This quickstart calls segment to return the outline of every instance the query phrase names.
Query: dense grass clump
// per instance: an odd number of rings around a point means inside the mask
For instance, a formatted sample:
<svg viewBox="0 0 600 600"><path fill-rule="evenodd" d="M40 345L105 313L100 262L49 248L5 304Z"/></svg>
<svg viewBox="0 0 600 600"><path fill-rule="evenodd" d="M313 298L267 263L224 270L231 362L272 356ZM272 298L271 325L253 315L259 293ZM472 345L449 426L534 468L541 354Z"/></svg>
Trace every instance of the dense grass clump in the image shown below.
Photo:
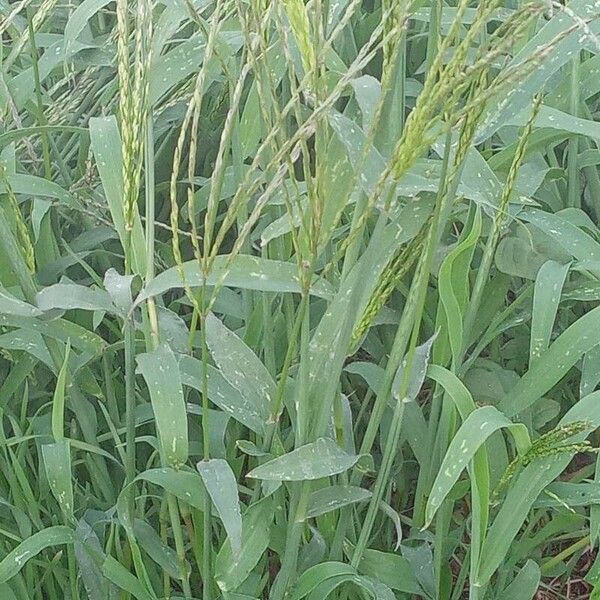
<svg viewBox="0 0 600 600"><path fill-rule="evenodd" d="M0 2L0 600L259 600L354 600L527 600L546 598L600 598L600 472L596 458L600 417L600 77L600 3L589 0L520 2L515 0L112 0Z"/></svg>

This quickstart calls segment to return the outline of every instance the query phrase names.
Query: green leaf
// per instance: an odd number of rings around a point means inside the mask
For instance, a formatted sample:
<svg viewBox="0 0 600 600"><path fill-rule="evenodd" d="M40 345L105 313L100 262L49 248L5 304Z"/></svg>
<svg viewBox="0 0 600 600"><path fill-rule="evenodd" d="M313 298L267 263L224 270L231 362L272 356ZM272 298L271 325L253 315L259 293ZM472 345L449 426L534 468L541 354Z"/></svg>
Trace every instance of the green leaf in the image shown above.
<svg viewBox="0 0 600 600"><path fill-rule="evenodd" d="M409 378L409 383L406 395L403 399L399 397L400 389L406 365L406 357L402 362L397 371L392 386L392 393L394 398L399 401L408 402L415 400L424 382L432 346L436 338L436 334L428 340L415 348L412 364L412 369Z"/></svg>
<svg viewBox="0 0 600 600"><path fill-rule="evenodd" d="M276 481L301 481L318 479L343 472L355 465L360 457L356 455L350 455L345 452L330 438L320 438L314 442L305 445L256 467L246 476L258 479Z"/></svg>
<svg viewBox="0 0 600 600"><path fill-rule="evenodd" d="M66 384L68 374L68 366L70 351L70 341L68 341L66 347L62 366L59 372L53 397L52 410L52 433L55 441L63 440L64 435L65 392Z"/></svg>
<svg viewBox="0 0 600 600"><path fill-rule="evenodd" d="M132 483L122 489L117 500L117 510L119 519L130 535L134 536L134 525L131 521L127 505L127 495L131 486L140 481L145 481L157 485L186 503L201 511L204 510L205 491L203 483L198 473L180 470L178 471L168 467L146 470L135 478Z"/></svg>
<svg viewBox="0 0 600 600"><path fill-rule="evenodd" d="M533 301L530 348L530 365L548 348L561 295L562 288L570 267L569 263L564 265L553 261L547 261L540 269L536 278Z"/></svg>
<svg viewBox="0 0 600 600"><path fill-rule="evenodd" d="M190 287L213 286L222 280L224 285L230 287L271 292L292 293L298 293L302 292L298 272L298 266L293 263L262 258L249 255L239 254L232 260L226 255L216 256L210 274L205 278L196 260L185 262L183 268L185 281ZM160 295L171 289L183 288L184 286L178 267L173 267L159 274L144 288L136 299L134 304L138 305L149 297ZM310 290L313 295L325 298L330 298L333 292L331 287L326 281L315 278Z"/></svg>
<svg viewBox="0 0 600 600"><path fill-rule="evenodd" d="M463 423L451 442L432 487L426 509L426 527L430 524L439 507L457 481L461 473L473 458L478 450L493 433L503 428L508 428L512 433L520 453L525 452L530 446L529 434L525 425L513 423L494 407L488 406L477 409L471 413Z"/></svg>
<svg viewBox="0 0 600 600"><path fill-rule="evenodd" d="M68 527L62 526L52 526L36 533L18 545L15 549L8 553L4 559L0 562L0 583L4 583L14 576L19 572L26 562L37 555L46 548L58 545L71 544L74 542L74 531Z"/></svg>
<svg viewBox="0 0 600 600"><path fill-rule="evenodd" d="M39 196L57 199L66 206L75 209L81 209L80 203L67 191L57 184L44 178L20 173L16 173L7 177L9 183L13 191L17 194L23 194L29 196ZM0 182L0 193L6 193L6 184Z"/></svg>
<svg viewBox="0 0 600 600"><path fill-rule="evenodd" d="M0 313L25 317L32 317L41 315L42 311L36 307L15 297L8 292L5 288L0 285Z"/></svg>
<svg viewBox="0 0 600 600"><path fill-rule="evenodd" d="M438 286L439 294L445 313L448 336L452 353L453 364L460 364L464 342L463 335L463 319L469 288L469 270L476 244L481 232L482 222L481 212L477 206L474 216L473 221L468 233L444 260L440 268L438 278Z"/></svg>
<svg viewBox="0 0 600 600"><path fill-rule="evenodd" d="M569 12L560 10L533 36L529 40L512 59L508 66L509 69L539 54L539 50L549 46L550 50L542 60L536 59L535 67L520 84L504 90L494 102L490 102L486 110L487 114L486 122L478 133L476 144L488 138L523 110L530 107L534 95L542 89L547 80L572 58L573 54L581 48L586 39L579 27L575 27L568 35L557 41L559 35L573 26L573 20L569 13L577 15L583 19L593 18L588 29L595 35L600 34L600 24L596 18L598 10L587 0L573 0L569 5Z"/></svg>
<svg viewBox="0 0 600 600"><path fill-rule="evenodd" d="M106 556L102 568L103 575L120 588L131 594L137 600L157 600L155 595L149 592L140 580L127 570L127 569L111 556Z"/></svg>
<svg viewBox="0 0 600 600"><path fill-rule="evenodd" d="M519 218L530 223L542 231L552 239L552 242L557 244L566 252L575 258L588 261L600 261L600 244L581 229L563 217L561 213L552 213L532 208L526 208L519 214Z"/></svg>
<svg viewBox="0 0 600 600"><path fill-rule="evenodd" d="M42 453L45 471L49 484L50 488L62 511L69 519L73 519L74 503L71 464L70 446L68 440L64 439L60 439L54 443L42 445Z"/></svg>
<svg viewBox="0 0 600 600"><path fill-rule="evenodd" d="M110 296L106 291L75 284L65 283L60 283L45 288L38 293L36 297L36 303L39 309L43 311L48 311L54 309L60 309L64 310L79 309L91 311L100 310L116 313L116 309L111 300Z"/></svg>
<svg viewBox="0 0 600 600"><path fill-rule="evenodd" d="M296 585L293 596L293 600L299 600L309 594L320 584L328 579L344 576L353 577L357 574L355 569L348 564L337 562L326 562L313 566L300 576Z"/></svg>
<svg viewBox="0 0 600 600"><path fill-rule="evenodd" d="M174 468L178 468L186 462L188 457L188 429L187 416L179 369L175 356L168 345L162 344L152 352L138 355L136 359L139 370L145 379L149 389L162 453L167 463Z"/></svg>
<svg viewBox="0 0 600 600"><path fill-rule="evenodd" d="M310 497L306 517L312 518L354 503L363 502L371 498L371 492L360 487L347 485L335 485L322 488L313 492Z"/></svg>
<svg viewBox="0 0 600 600"><path fill-rule="evenodd" d="M244 395L227 381L221 372L211 365L207 365L208 395L211 401L223 411L256 433L264 433L265 421L265 416L262 406L255 405L253 397ZM182 381L183 385L191 387L201 392L203 391L203 376L204 366L202 361L189 356L181 356L179 363Z"/></svg>
<svg viewBox="0 0 600 600"><path fill-rule="evenodd" d="M211 459L198 462L197 467L206 489L215 507L224 526L231 544L234 555L238 554L241 550L242 540L242 522L236 481L235 476L228 463L222 459Z"/></svg>
<svg viewBox="0 0 600 600"><path fill-rule="evenodd" d="M110 2L110 0L85 0L75 8L70 15L64 29L65 47L67 49L85 28L88 22L96 13Z"/></svg>
<svg viewBox="0 0 600 600"><path fill-rule="evenodd" d="M454 403L463 421L477 408L470 391L458 377L449 370L439 365L429 365L426 375L442 386L448 394L450 398Z"/></svg>
<svg viewBox="0 0 600 600"><path fill-rule="evenodd" d="M148 555L155 562L172 578L176 580L180 579L177 557L176 553L162 541L160 537L153 527L148 523L140 519L135 519L133 529L136 541L139 545Z"/></svg>
<svg viewBox="0 0 600 600"><path fill-rule="evenodd" d="M392 589L400 592L422 596L424 592L414 574L412 567L405 557L399 554L382 552L374 549L366 549L358 567L359 572L380 581Z"/></svg>
<svg viewBox="0 0 600 600"><path fill-rule="evenodd" d="M236 335L230 330L214 315L209 314L206 320L206 340L213 359L223 376L244 398L256 414L260 415L264 424L270 413L270 405L276 393L276 385L267 369L250 348Z"/></svg>
<svg viewBox="0 0 600 600"><path fill-rule="evenodd" d="M369 593L370 596L376 600L394 600L395 596L391 590L382 583L360 576L353 567L340 562L326 562L311 567L300 576L292 596L292 600L299 600L307 596L312 600L327 598L331 592L344 583L353 583Z"/></svg>
<svg viewBox="0 0 600 600"><path fill-rule="evenodd" d="M103 283L105 288L109 295L114 306L124 315L130 311L132 306L132 299L131 286L134 276L130 275L120 275L115 269L111 268L105 272Z"/></svg>
<svg viewBox="0 0 600 600"><path fill-rule="evenodd" d="M587 506L592 504L596 505L600 504L600 484L596 482L586 483L573 483L558 481L549 485L542 495L535 502L535 507L583 506Z"/></svg>
<svg viewBox="0 0 600 600"><path fill-rule="evenodd" d="M509 417L516 415L529 407L553 387L582 356L597 344L600 334L600 307L596 307L576 321L562 333L546 351L542 353L532 366L518 382L500 405L500 410Z"/></svg>
<svg viewBox="0 0 600 600"><path fill-rule="evenodd" d="M559 476L572 459L573 453L565 453L535 460L522 471L511 484L500 509L490 528L482 549L477 584L485 585L501 563L528 515L533 504L543 489ZM576 403L560 421L559 425L582 421L590 423L589 428L568 440L573 443L582 441L595 429L600 426L600 392L594 392Z"/></svg>
<svg viewBox="0 0 600 600"><path fill-rule="evenodd" d="M237 589L247 578L258 563L267 548L270 537L270 532L274 517L275 506L273 498L269 496L248 507L242 518L242 534L241 551L234 555L229 543L223 544L216 558L215 569L215 578L218 586L224 592Z"/></svg>
<svg viewBox="0 0 600 600"><path fill-rule="evenodd" d="M539 585L541 577L540 569L537 563L532 560L528 560L510 584L498 595L498 600L532 600L534 597Z"/></svg>

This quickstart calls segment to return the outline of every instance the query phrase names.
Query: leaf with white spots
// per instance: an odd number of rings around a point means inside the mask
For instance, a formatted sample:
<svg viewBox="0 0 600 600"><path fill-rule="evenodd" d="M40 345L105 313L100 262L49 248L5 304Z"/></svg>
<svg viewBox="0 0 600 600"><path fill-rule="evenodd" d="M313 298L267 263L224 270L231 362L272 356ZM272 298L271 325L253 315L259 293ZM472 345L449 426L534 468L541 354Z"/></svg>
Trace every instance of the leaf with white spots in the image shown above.
<svg viewBox="0 0 600 600"><path fill-rule="evenodd" d="M222 280L224 286L243 289L248 289L271 292L288 292L301 293L301 288L297 265L293 263L240 254L231 260L227 255L216 256L210 274L205 278L200 269L196 260L183 263L183 271L186 284L193 288L204 285L213 286ZM169 290L184 287L184 283L181 277L178 267L171 267L156 276L141 292L134 302L138 305L149 297L160 295ZM328 298L333 294L333 290L327 281L315 277L311 286L311 294L319 297Z"/></svg>
<svg viewBox="0 0 600 600"><path fill-rule="evenodd" d="M462 472L473 458L478 450L492 434L501 429L506 428L510 430L520 453L525 452L530 444L529 435L525 425L513 423L493 406L485 406L474 411L465 420L451 442L449 446L433 485L426 507L426 527L430 524L436 512L452 488L458 480Z"/></svg>
<svg viewBox="0 0 600 600"><path fill-rule="evenodd" d="M565 330L534 363L513 388L500 405L502 412L510 417L514 416L529 407L552 388L579 360L582 355L589 351L597 344L600 337L600 307L596 307L581 317Z"/></svg>
<svg viewBox="0 0 600 600"><path fill-rule="evenodd" d="M493 101L489 102L486 112L485 122L476 140L477 144L489 137L523 110L530 106L534 95L542 89L549 78L568 62L585 44L590 42L590 37L573 21L572 14L577 15L579 19L589 20L589 31L596 36L600 33L600 22L597 18L598 8L596 4L587 0L574 0L568 4L569 10L558 10L553 18L549 21L534 35L528 41L512 59L507 68L511 69L527 61L535 60L535 68L522 80L508 89L504 88ZM540 52L547 52L543 59L539 60ZM560 36L568 30L568 35Z"/></svg>
<svg viewBox="0 0 600 600"><path fill-rule="evenodd" d="M338 112L332 111L330 114L329 123L336 134L345 146L350 162L355 169L361 167L360 184L365 194L370 195L373 191L381 174L385 168L385 162L383 158L376 148L371 147L367 153L363 163L363 151L366 140L366 137L362 129L352 120Z"/></svg>
<svg viewBox="0 0 600 600"><path fill-rule="evenodd" d="M168 345L162 344L152 352L136 356L139 372L143 375L149 390L162 454L169 465L178 468L186 462L188 457L188 429L186 409L183 393L178 363L172 350Z"/></svg>
<svg viewBox="0 0 600 600"><path fill-rule="evenodd" d="M522 527L524 522L531 513L531 507L543 490L560 475L571 461L575 452L565 452L556 455L538 459L528 466L512 481L502 505L489 530L482 548L478 575L476 585L485 585L499 566L509 550L514 539ZM600 392L595 392L578 401L557 424L561 426L572 423L585 422L590 425L583 431L569 438L569 443L578 443L586 439L592 431L600 427Z"/></svg>
<svg viewBox="0 0 600 600"><path fill-rule="evenodd" d="M42 311L38 308L26 302L15 297L7 291L4 287L0 285L0 313L26 317L32 317L41 315Z"/></svg>
<svg viewBox="0 0 600 600"><path fill-rule="evenodd" d="M274 499L269 496L249 506L242 517L242 533L241 552L233 554L229 543L224 543L218 553L215 562L215 579L220 590L226 592L238 588L246 579L262 557L269 543L271 526L273 522L275 512Z"/></svg>
<svg viewBox="0 0 600 600"><path fill-rule="evenodd" d="M363 130L368 131L370 125L376 109L377 103L381 94L381 85L379 81L370 75L363 75L352 80L350 83L354 91L355 97L362 113L363 122L362 123Z"/></svg>
<svg viewBox="0 0 600 600"><path fill-rule="evenodd" d="M25 540L9 553L5 557L0 563L0 583L4 583L17 574L25 564L29 560L37 555L46 548L58 545L72 544L75 538L74 531L68 527L64 526L53 526L38 532Z"/></svg>
<svg viewBox="0 0 600 600"><path fill-rule="evenodd" d="M63 438L51 444L42 445L42 452L44 467L50 488L62 511L68 518L72 518L74 507L73 487L72 483L71 464L70 446L68 440Z"/></svg>
<svg viewBox="0 0 600 600"><path fill-rule="evenodd" d="M358 486L344 485L335 485L322 488L313 492L310 497L307 512L307 517L312 518L354 503L363 502L371 498L371 492Z"/></svg>
<svg viewBox="0 0 600 600"><path fill-rule="evenodd" d="M263 464L252 470L247 476L253 478L277 481L299 481L319 479L346 471L358 462L360 456L348 454L330 438L320 438L314 442L307 444Z"/></svg>
<svg viewBox="0 0 600 600"><path fill-rule="evenodd" d="M571 264L562 264L555 261L549 260L540 269L536 278L533 301L531 328L530 351L530 366L548 348L561 296L562 289Z"/></svg>
<svg viewBox="0 0 600 600"><path fill-rule="evenodd" d="M48 311L54 309L68 310L79 309L91 311L100 310L113 313L117 312L116 308L113 304L110 295L104 290L84 286L71 283L60 283L45 288L36 295L36 303L39 309L43 311Z"/></svg>
<svg viewBox="0 0 600 600"><path fill-rule="evenodd" d="M575 258L584 261L596 262L600 261L600 244L594 239L559 213L555 214L537 209L527 208L519 213L519 218L530 223L552 238L553 243L558 244L562 249Z"/></svg>
<svg viewBox="0 0 600 600"><path fill-rule="evenodd" d="M406 358L405 356L396 373L392 386L392 393L395 399L399 401L408 402L415 400L424 382L430 357L431 349L438 333L436 333L415 349L410 372L407 391L403 398L399 397L400 390L406 367Z"/></svg>
<svg viewBox="0 0 600 600"><path fill-rule="evenodd" d="M110 296L114 305L124 314L131 310L132 300L131 286L134 276L130 275L120 275L114 268L110 268L105 272L103 284L106 290Z"/></svg>
<svg viewBox="0 0 600 600"><path fill-rule="evenodd" d="M197 462L197 469L204 483L206 489L226 530L234 555L240 553L242 540L242 523L236 479L234 474L226 460L222 459L211 459Z"/></svg>
<svg viewBox="0 0 600 600"><path fill-rule="evenodd" d="M149 72L149 100L151 105L155 105L174 86L186 79L196 71L204 59L204 55L206 42L202 35L192 37L177 45L172 49L158 56L154 59ZM238 50L242 43L242 34L238 31L223 31L218 36L219 49L221 60L226 59L229 54ZM212 68L207 77L210 83L216 75Z"/></svg>
<svg viewBox="0 0 600 600"><path fill-rule="evenodd" d="M109 0L84 0L72 11L66 24L64 30L65 48L69 49L81 33L87 26L90 19L102 8L111 1Z"/></svg>
<svg viewBox="0 0 600 600"><path fill-rule="evenodd" d="M271 375L261 361L247 345L234 333L230 330L214 315L210 313L206 320L206 335L208 348L215 363L226 380L232 386L240 393L257 414L262 417L264 423L268 418L270 404L276 393L276 385Z"/></svg>
<svg viewBox="0 0 600 600"><path fill-rule="evenodd" d="M220 370L209 364L205 366L207 371L207 388L209 400L224 412L256 433L263 433L265 428L265 416L261 408L256 406L252 399L248 399L236 388L227 381ZM178 361L183 385L191 387L202 393L203 387L203 378L204 366L201 360L183 354Z"/></svg>

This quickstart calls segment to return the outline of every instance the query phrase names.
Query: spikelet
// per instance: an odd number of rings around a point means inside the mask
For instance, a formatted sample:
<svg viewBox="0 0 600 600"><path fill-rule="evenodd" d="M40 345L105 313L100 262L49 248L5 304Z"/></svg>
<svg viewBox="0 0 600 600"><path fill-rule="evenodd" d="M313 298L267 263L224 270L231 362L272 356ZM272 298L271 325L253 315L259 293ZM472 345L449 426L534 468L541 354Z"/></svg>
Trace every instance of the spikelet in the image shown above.
<svg viewBox="0 0 600 600"><path fill-rule="evenodd" d="M413 239L407 244L401 247L392 258L382 273L375 289L361 317L352 334L350 355L356 351L365 333L371 326L378 313L385 304L400 281L410 269L422 251L424 242L431 220L430 218Z"/></svg>
<svg viewBox="0 0 600 600"><path fill-rule="evenodd" d="M387 73L390 69L392 63L395 59L398 46L403 28L402 16L404 12L402 3L395 0L382 0L382 14L386 15L384 25L383 37L386 40L383 47L383 63L382 72ZM394 35L397 31L399 35Z"/></svg>
<svg viewBox="0 0 600 600"><path fill-rule="evenodd" d="M57 3L57 0L44 0L40 6L36 10L32 20L33 31L37 31ZM6 19L0 22L0 37L15 18L30 2L20 2L13 10ZM11 56L18 56L22 51L28 41L29 37L27 30L25 30L16 42L11 46Z"/></svg>
<svg viewBox="0 0 600 600"><path fill-rule="evenodd" d="M31 274L35 273L35 256L33 243L31 239L30 234L22 214L19 208L16 196L6 176L4 167L0 164L0 180L3 180L6 188L6 194L8 198L8 202L14 217L16 226L16 235L18 243L28 269Z"/></svg>
<svg viewBox="0 0 600 600"><path fill-rule="evenodd" d="M126 231L132 231L141 174L146 119L148 112L148 74L150 58L150 42L152 34L152 0L138 0L136 9L135 32L135 49L133 69L130 61L129 44L129 11L128 0L117 0L117 53L120 99L119 107L120 111L123 158L123 208Z"/></svg>
<svg viewBox="0 0 600 600"><path fill-rule="evenodd" d="M555 428L534 441L528 451L524 454L516 457L508 466L493 492L491 500L494 504L520 467L525 467L535 461L552 456L569 455L585 452L598 452L599 449L592 447L589 441L562 443L574 436L594 427L589 421L576 421Z"/></svg>
<svg viewBox="0 0 600 600"><path fill-rule="evenodd" d="M283 5L295 39L300 52L303 67L306 73L313 72L316 67L316 59L315 50L311 40L311 31L307 8L303 0L283 0Z"/></svg>

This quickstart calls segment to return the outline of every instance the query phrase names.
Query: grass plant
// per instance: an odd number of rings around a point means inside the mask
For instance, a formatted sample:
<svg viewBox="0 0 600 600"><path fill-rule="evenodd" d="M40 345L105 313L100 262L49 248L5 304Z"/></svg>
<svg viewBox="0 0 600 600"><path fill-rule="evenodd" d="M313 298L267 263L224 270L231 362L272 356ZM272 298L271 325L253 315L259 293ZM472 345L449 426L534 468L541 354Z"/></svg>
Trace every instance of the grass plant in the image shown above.
<svg viewBox="0 0 600 600"><path fill-rule="evenodd" d="M435 0L77 0L0 0L0 598L8 600L355 600L530 600L546 598L600 598L600 470L597 453L600 418L600 145L600 7L592 1Z"/></svg>

